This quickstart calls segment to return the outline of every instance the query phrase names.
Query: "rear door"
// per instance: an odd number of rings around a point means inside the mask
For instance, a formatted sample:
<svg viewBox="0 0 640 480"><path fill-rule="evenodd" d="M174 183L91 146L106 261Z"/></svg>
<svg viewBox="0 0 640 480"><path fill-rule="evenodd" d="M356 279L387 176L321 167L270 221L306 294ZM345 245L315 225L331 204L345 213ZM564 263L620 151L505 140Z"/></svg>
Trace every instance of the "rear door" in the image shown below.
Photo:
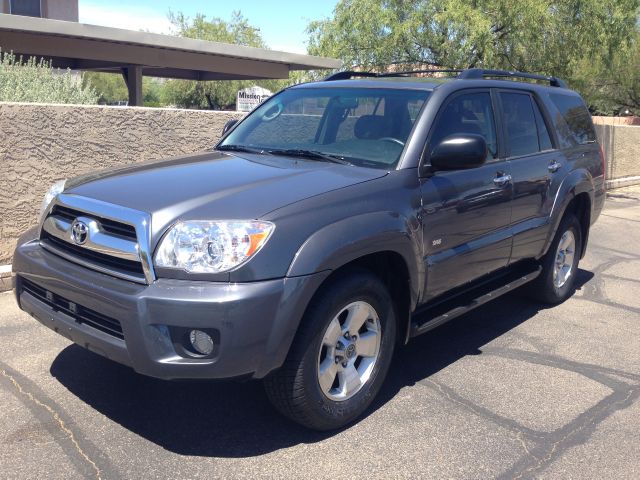
<svg viewBox="0 0 640 480"><path fill-rule="evenodd" d="M494 101L489 89L474 89L457 92L445 100L436 118L428 139L427 152L447 136L463 133L483 135L489 148L486 164L473 169L452 171L436 171L421 179L422 207L421 214L427 279L424 299L428 300L455 287L462 285L507 265L511 249L510 219L512 187L508 162L499 156Z"/></svg>
<svg viewBox="0 0 640 480"><path fill-rule="evenodd" d="M511 256L511 262L539 256L548 234L548 223L556 192L566 171L566 160L560 150L555 147L550 128L551 123L532 91L515 90L499 90L497 94L500 107L505 153L510 163L513 186L512 212L513 248Z"/></svg>

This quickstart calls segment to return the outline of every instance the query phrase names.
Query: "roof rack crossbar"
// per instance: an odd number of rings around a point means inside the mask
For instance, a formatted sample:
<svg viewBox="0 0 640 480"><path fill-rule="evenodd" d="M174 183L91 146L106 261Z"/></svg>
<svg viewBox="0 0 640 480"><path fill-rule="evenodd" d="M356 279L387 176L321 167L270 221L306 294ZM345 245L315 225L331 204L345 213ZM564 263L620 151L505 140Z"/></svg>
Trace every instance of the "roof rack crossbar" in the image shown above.
<svg viewBox="0 0 640 480"><path fill-rule="evenodd" d="M552 76L547 76L523 72L513 71L497 70L473 68L462 71L457 78L464 79L480 79L486 77L524 78L549 82L550 86L563 88L567 88L565 82L559 78Z"/></svg>
<svg viewBox="0 0 640 480"><path fill-rule="evenodd" d="M403 77L419 74L452 73L456 73L458 79L481 79L486 77L523 78L548 82L550 86L562 88L567 88L566 83L558 77L541 75L523 72L513 71L472 68L467 70L453 69L434 69L379 73L364 71L344 71L335 73L325 78L324 81L347 80L355 77L374 78Z"/></svg>

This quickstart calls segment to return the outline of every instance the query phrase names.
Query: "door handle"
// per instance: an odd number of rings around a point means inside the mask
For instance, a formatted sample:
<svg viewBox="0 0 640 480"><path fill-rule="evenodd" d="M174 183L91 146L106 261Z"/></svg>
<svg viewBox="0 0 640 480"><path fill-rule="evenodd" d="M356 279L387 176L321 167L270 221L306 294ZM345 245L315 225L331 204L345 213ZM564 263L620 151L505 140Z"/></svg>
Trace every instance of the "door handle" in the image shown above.
<svg viewBox="0 0 640 480"><path fill-rule="evenodd" d="M562 164L557 161L558 160L553 160L550 164L549 162L548 168L549 172L553 173L560 169L562 165Z"/></svg>
<svg viewBox="0 0 640 480"><path fill-rule="evenodd" d="M512 180L512 176L511 175L498 173L498 175L500 175L493 179L494 184L497 186L503 186L510 182Z"/></svg>

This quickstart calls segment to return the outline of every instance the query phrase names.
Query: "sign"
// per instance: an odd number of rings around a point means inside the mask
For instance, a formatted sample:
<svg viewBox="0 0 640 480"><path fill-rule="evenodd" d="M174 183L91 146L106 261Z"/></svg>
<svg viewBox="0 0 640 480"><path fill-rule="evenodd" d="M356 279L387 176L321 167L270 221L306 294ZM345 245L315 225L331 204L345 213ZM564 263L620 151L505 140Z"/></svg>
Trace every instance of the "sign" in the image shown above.
<svg viewBox="0 0 640 480"><path fill-rule="evenodd" d="M236 108L237 111L245 112L249 112L259 105L263 101L271 96L273 92L258 86L246 88L238 91L237 95Z"/></svg>

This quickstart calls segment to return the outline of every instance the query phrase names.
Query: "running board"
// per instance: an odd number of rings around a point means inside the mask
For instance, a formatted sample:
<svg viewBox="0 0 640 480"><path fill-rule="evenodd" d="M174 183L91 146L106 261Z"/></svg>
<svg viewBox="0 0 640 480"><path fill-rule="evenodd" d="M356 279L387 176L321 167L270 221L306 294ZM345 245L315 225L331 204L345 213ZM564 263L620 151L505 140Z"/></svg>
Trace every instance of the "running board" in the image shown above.
<svg viewBox="0 0 640 480"><path fill-rule="evenodd" d="M428 321L412 322L410 337L414 337L427 332L484 304L514 290L538 277L543 269L538 265L534 270L522 275L522 272L500 277L464 294L457 295L450 300L437 302L434 306L427 305L424 309L420 309L416 315L422 318L429 316Z"/></svg>

